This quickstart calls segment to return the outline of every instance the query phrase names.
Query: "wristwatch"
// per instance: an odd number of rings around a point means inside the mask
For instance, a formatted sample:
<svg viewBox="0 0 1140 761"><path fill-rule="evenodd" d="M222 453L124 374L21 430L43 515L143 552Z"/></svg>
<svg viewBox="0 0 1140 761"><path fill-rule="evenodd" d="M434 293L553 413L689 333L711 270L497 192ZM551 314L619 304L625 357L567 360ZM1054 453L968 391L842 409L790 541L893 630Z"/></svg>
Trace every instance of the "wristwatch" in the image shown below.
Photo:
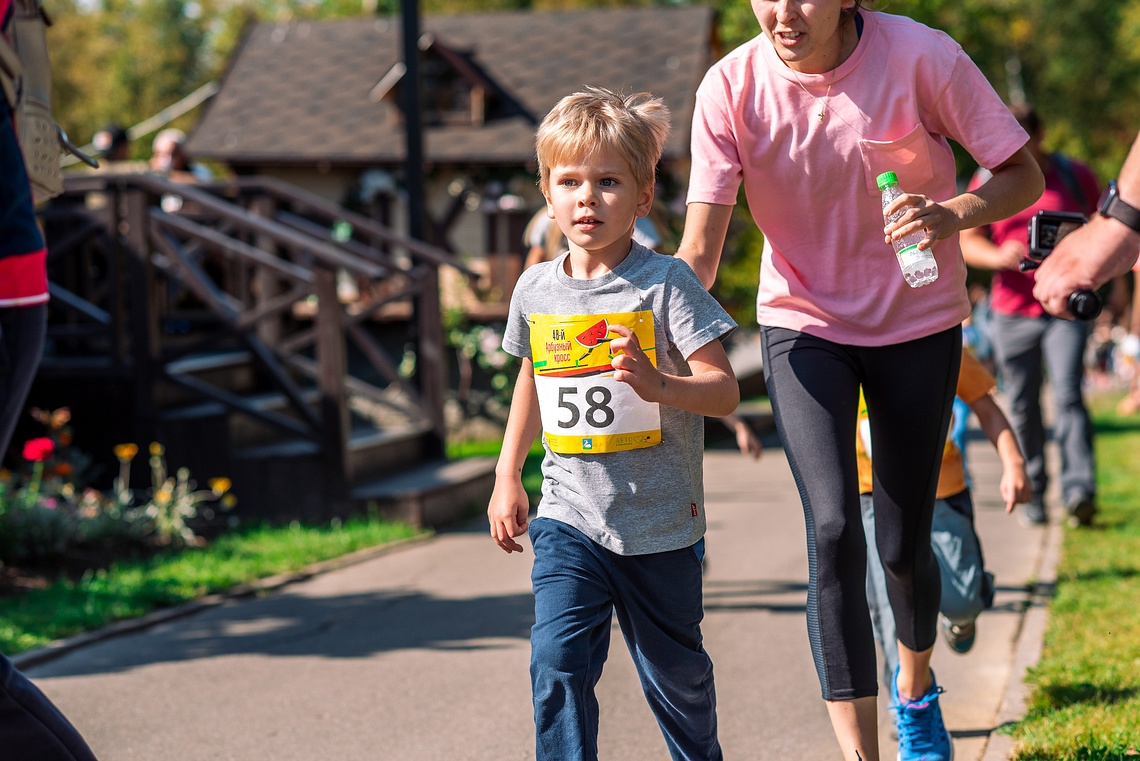
<svg viewBox="0 0 1140 761"><path fill-rule="evenodd" d="M1098 209L1099 214L1118 220L1134 231L1140 233L1140 210L1125 202L1119 197L1116 179L1108 183L1107 189Z"/></svg>

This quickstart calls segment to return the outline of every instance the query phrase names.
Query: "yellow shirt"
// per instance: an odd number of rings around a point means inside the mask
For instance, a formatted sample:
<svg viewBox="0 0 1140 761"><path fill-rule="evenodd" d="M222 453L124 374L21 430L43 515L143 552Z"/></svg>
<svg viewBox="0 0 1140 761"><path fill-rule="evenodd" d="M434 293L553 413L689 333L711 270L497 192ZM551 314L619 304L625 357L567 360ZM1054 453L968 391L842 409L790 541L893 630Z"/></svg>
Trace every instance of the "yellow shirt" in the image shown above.
<svg viewBox="0 0 1140 761"><path fill-rule="evenodd" d="M961 367L955 394L969 405L991 392L996 386L996 381L968 349L963 348ZM951 438L945 444L936 495L939 500L966 490L965 470L962 454ZM860 494L872 492L872 461L868 452L870 448L866 403L861 392L856 449Z"/></svg>

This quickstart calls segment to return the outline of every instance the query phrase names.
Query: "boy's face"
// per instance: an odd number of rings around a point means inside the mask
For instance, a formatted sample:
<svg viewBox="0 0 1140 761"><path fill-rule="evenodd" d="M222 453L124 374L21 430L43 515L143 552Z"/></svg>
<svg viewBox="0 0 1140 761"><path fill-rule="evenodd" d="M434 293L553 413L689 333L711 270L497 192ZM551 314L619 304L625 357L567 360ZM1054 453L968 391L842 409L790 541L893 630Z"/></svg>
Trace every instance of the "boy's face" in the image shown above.
<svg viewBox="0 0 1140 761"><path fill-rule="evenodd" d="M572 254L577 249L609 261L628 254L635 218L648 214L652 201L652 190L639 188L634 180L628 162L618 153L608 150L599 150L591 155L581 157L569 165L551 165L547 188L543 191L547 201L547 214L553 218L568 240Z"/></svg>

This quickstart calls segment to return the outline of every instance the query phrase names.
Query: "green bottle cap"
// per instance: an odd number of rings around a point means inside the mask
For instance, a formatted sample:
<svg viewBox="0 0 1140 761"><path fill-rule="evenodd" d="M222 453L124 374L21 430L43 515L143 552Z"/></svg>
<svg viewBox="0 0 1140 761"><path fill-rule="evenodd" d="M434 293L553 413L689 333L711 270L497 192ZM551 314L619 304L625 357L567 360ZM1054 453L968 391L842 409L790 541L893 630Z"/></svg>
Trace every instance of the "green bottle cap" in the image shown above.
<svg viewBox="0 0 1140 761"><path fill-rule="evenodd" d="M879 175L876 180L877 186L880 190L884 189L887 185L896 184L898 183L898 179L896 173L892 171L888 171Z"/></svg>

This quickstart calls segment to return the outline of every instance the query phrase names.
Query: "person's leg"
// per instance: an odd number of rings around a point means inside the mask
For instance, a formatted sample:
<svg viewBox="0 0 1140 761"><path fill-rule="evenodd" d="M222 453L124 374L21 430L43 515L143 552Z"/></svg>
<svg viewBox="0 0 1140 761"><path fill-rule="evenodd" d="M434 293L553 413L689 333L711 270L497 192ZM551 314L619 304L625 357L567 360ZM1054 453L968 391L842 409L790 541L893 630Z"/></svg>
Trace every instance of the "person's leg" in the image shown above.
<svg viewBox="0 0 1140 761"><path fill-rule="evenodd" d="M866 379L864 388L873 443L873 494L877 545L886 575L888 594L897 625L899 666L889 692L899 740L899 757L904 761L950 759L954 751L941 714L939 692L930 663L936 633L940 595L940 571L931 547L931 527L937 481L948 430L961 357L960 328L901 345L865 349L861 355Z"/></svg>
<svg viewBox="0 0 1140 761"><path fill-rule="evenodd" d="M46 304L0 309L0 461L6 454L14 431L21 416L41 359L46 331Z"/></svg>
<svg viewBox="0 0 1140 761"><path fill-rule="evenodd" d="M951 648L960 653L968 652L974 644L975 620L985 607L986 582L980 542L975 531L972 518L973 510L969 490L936 501L932 529L932 546L941 570L942 590L940 609L944 633Z"/></svg>
<svg viewBox="0 0 1140 761"><path fill-rule="evenodd" d="M1002 386L1008 399L1010 423L1016 434L1026 461L1026 469L1033 491L1033 502L1022 512L1032 523L1043 523L1048 519L1044 511L1044 495L1048 482L1044 456L1045 434L1040 402L1043 374L1042 367L1043 355L1041 347L1045 323L1044 319L994 314L994 350Z"/></svg>
<svg viewBox="0 0 1140 761"><path fill-rule="evenodd" d="M838 742L847 761L878 759L878 737L875 706L877 687L874 640L866 600L866 542L861 526L855 448L859 379L853 349L790 330L766 327L761 330L764 374L776 422L804 508L809 569L809 584L806 608L809 638L822 692Z"/></svg>
<svg viewBox="0 0 1140 761"><path fill-rule="evenodd" d="M1088 523L1095 511L1096 482L1093 449L1093 426L1083 397L1084 353L1090 330L1090 323L1049 318L1042 342L1045 367L1053 394L1055 417L1054 438L1060 448L1061 462L1060 482L1063 501L1070 513L1082 523Z"/></svg>
<svg viewBox="0 0 1140 761"><path fill-rule="evenodd" d="M611 554L612 579L615 591L615 611L635 665L648 703L660 726L671 756L676 761L719 761L723 756L717 737L716 703L712 662L702 645L700 623L703 617L701 555L704 540L696 546L676 551L625 557Z"/></svg>
<svg viewBox="0 0 1140 761"><path fill-rule="evenodd" d="M951 415L951 409L961 356L960 327L927 338L900 345L875 348L866 352L867 379L864 388L875 451L873 458L874 485L873 490L877 543L886 573L887 585L900 643L899 689L904 697L919 697L930 684L929 659L936 635L941 582L939 568L929 543L936 486Z"/></svg>
<svg viewBox="0 0 1140 761"><path fill-rule="evenodd" d="M76 729L46 696L20 672L16 669L8 658L0 654L0 750L0 756L7 761L96 761L96 758Z"/></svg>
<svg viewBox="0 0 1140 761"><path fill-rule="evenodd" d="M883 685L889 687L898 664L897 636L894 619L887 593L885 574L878 552L875 538L873 500L871 494L860 494L862 523L868 549L867 556L867 576L866 585L868 605L875 639L883 653L884 661L881 671Z"/></svg>
<svg viewBox="0 0 1140 761"><path fill-rule="evenodd" d="M534 555L532 581L535 597L535 622L532 632L531 674L536 734L536 759L553 761L598 759L597 745L599 709L594 689L600 677L608 652L612 611L612 592L606 574L602 550L573 528L554 520L536 519L531 523L530 534Z"/></svg>

